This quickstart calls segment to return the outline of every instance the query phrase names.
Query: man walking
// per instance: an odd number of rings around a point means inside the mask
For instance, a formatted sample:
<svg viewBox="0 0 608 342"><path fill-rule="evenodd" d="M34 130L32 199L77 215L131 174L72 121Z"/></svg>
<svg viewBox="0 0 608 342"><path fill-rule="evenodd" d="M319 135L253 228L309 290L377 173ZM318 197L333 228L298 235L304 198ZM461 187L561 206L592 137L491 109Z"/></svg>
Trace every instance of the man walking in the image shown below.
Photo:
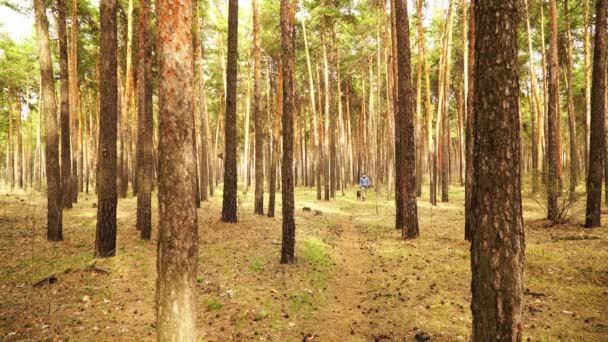
<svg viewBox="0 0 608 342"><path fill-rule="evenodd" d="M369 178L367 177L365 173L364 172L360 179L359 183L360 187L360 193L362 201L365 201L367 188L369 188L371 183Z"/></svg>

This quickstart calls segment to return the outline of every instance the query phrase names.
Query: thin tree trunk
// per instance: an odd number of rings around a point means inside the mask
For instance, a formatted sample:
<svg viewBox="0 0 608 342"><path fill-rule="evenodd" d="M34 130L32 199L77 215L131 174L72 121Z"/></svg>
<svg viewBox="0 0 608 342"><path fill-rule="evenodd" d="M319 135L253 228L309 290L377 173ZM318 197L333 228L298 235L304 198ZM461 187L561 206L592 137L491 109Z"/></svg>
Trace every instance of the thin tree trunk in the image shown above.
<svg viewBox="0 0 608 342"><path fill-rule="evenodd" d="M473 236L473 219L472 212L473 186L475 179L474 173L475 171L474 164L475 130L474 132L475 122L475 80L474 73L476 61L476 57L475 53L476 29L475 24L476 20L475 1L470 1L469 9L468 36L468 68L467 72L469 81L466 102L467 102L466 123L466 136L465 140L466 146L466 152L465 191L465 240L471 241Z"/></svg>
<svg viewBox="0 0 608 342"><path fill-rule="evenodd" d="M589 0L583 0L584 14L583 22L584 30L584 86L585 102L584 141L584 158L583 156L585 171L585 175L589 168L589 162L588 158L589 154L590 127L591 119L591 69L590 56L591 56L589 20L590 12Z"/></svg>
<svg viewBox="0 0 608 342"><path fill-rule="evenodd" d="M277 166L279 155L279 119L281 116L283 97L284 93L283 88L283 79L284 75L283 70L283 63L280 62L278 70L278 79L276 91L276 105L274 114L272 135L273 139L269 183L269 194L268 217L274 217L275 207L276 186L277 182L276 178L277 176Z"/></svg>
<svg viewBox="0 0 608 342"><path fill-rule="evenodd" d="M45 130L46 158L45 163L46 167L47 187L47 239L50 241L59 241L63 240L62 228L62 216L60 176L59 145L58 128L56 114L56 102L54 88L54 81L48 27L48 21L46 15L46 8L44 0L34 0L34 7L38 46L41 81L41 92L42 98L41 111L45 116Z"/></svg>
<svg viewBox="0 0 608 342"><path fill-rule="evenodd" d="M606 0L598 0L596 4L596 26L595 41L593 59L593 74L591 100L591 129L589 149L589 165L587 183L587 193L586 216L585 226L588 228L596 228L601 226L601 207L602 181L604 169L605 134L606 76L606 30L607 8Z"/></svg>
<svg viewBox="0 0 608 342"><path fill-rule="evenodd" d="M314 156L313 167L313 177L316 175L317 200L321 200L321 187L320 176L321 158L322 152L319 145L319 137L317 127L318 127L317 118L314 83L312 71L307 37L306 32L305 20L302 18L302 26L304 38L307 65L307 69L309 77L309 85L310 103L311 113L313 120L313 127L310 128L313 132L314 140L314 148L313 152Z"/></svg>
<svg viewBox="0 0 608 342"><path fill-rule="evenodd" d="M225 127L224 175L224 186L222 212L222 222L229 222L233 223L237 222L237 171L236 150L237 145L236 118L236 109L237 63L238 47L237 42L238 36L237 32L238 28L238 0L229 0L228 31L228 48L226 74L226 104Z"/></svg>
<svg viewBox="0 0 608 342"><path fill-rule="evenodd" d="M68 52L69 64L69 73L70 95L69 103L70 113L71 153L71 158L72 162L71 169L71 188L72 202L76 204L78 197L78 186L79 182L78 165L78 135L76 134L78 127L78 111L80 107L79 91L78 68L77 58L78 42L78 1L72 1L71 15L72 21L70 36L70 47Z"/></svg>
<svg viewBox="0 0 608 342"><path fill-rule="evenodd" d="M568 0L564 0L564 10L566 27L567 47L567 81L568 115L569 136L570 146L570 184L569 189L571 198L575 197L578 175L578 169L579 167L576 138L576 121L574 107L572 86L573 88L573 65L572 36L570 26L570 18L568 4Z"/></svg>
<svg viewBox="0 0 608 342"><path fill-rule="evenodd" d="M137 141L140 152L137 161L138 174L137 177L138 183L137 187L138 191L137 196L137 228L140 232L141 238L148 241L151 237L152 221L151 196L154 176L153 171L154 167L153 162L154 155L153 138L153 100L152 57L152 43L150 38L152 34L151 27L152 15L149 0L140 0L139 21L139 30L138 93L138 134Z"/></svg>
<svg viewBox="0 0 608 342"><path fill-rule="evenodd" d="M293 264L295 261L295 233L294 202L293 159L293 136L294 114L294 65L293 61L294 55L294 48L293 13L290 7L290 1L281 1L281 8L282 55L283 90L282 116L283 136L283 154L281 179L282 183L282 214L283 218L282 233L281 264ZM295 6L295 0L292 5Z"/></svg>
<svg viewBox="0 0 608 342"><path fill-rule="evenodd" d="M323 54L323 64L324 86L324 118L323 122L324 126L323 133L323 154L324 156L323 161L324 201L330 201L330 167L331 161L329 142L330 100L329 68L327 54L327 39L325 19L324 16L322 23L323 28L321 33Z"/></svg>
<svg viewBox="0 0 608 342"><path fill-rule="evenodd" d="M117 124L118 110L117 106L118 94L117 67L117 37L116 0L101 0L100 5L101 27L101 43L100 56L101 60L100 89L101 112L103 117L100 121L100 144L98 186L98 203L95 250L95 257L107 257L114 256L116 251L116 227L117 191L116 183L117 171L117 151L116 147L117 135Z"/></svg>
<svg viewBox="0 0 608 342"><path fill-rule="evenodd" d="M547 121L548 125L547 138L547 157L548 169L546 186L548 219L554 222L558 220L558 197L560 184L559 173L559 160L562 156L559 154L558 137L558 132L559 128L558 123L558 109L559 97L557 79L558 81L558 62L557 39L557 17L556 0L549 0L550 24L549 38L550 44L548 59L548 104Z"/></svg>
<svg viewBox="0 0 608 342"><path fill-rule="evenodd" d="M264 164L263 156L264 136L263 129L264 123L262 110L261 79L261 52L260 41L259 10L257 0L252 0L253 27L254 61L254 109L253 107L255 138L255 187L254 214L263 215L264 173Z"/></svg>

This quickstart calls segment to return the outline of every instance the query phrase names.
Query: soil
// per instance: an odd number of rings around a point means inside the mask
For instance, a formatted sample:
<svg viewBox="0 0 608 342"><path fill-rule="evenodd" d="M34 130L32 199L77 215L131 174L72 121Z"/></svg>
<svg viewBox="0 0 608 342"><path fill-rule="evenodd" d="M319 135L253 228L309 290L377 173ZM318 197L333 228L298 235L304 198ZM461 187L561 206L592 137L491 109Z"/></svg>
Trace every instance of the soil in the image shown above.
<svg viewBox="0 0 608 342"><path fill-rule="evenodd" d="M328 202L315 201L315 189L298 188L296 192L297 264L289 266L279 264L281 220L253 214L253 194L239 194L239 224L220 223L221 191L199 209L198 329L200 341L417 341L431 336L431 341L468 341L470 334L470 271L469 244L463 240L463 190L453 186L449 202L431 208L425 193L419 200L420 239L405 242L394 228L394 205L382 195L369 191L366 202L357 202L355 187ZM117 256L106 259L93 259L96 211L94 194L81 194L73 209L64 210L64 242L52 243L46 241L46 200L41 194L1 190L0 201L0 339L11 341L151 341L155 339L155 318L154 314L157 216L153 215L153 241L141 241L135 228L136 199L131 197L119 200ZM578 210L569 224L550 227L538 202L527 195L524 200L526 243L524 338L533 341L605 341L608 337L608 233L605 227L592 230L580 228L584 217ZM279 196L276 213L281 213Z"/></svg>

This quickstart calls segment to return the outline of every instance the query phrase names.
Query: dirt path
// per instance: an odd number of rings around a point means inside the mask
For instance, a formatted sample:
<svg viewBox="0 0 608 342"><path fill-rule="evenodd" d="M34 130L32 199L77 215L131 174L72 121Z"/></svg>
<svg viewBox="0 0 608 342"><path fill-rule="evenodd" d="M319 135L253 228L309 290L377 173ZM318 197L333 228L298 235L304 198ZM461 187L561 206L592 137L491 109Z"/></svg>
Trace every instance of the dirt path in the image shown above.
<svg viewBox="0 0 608 342"><path fill-rule="evenodd" d="M367 284L369 280L368 274L371 268L370 258L365 251L362 237L357 233L352 221L352 216L344 218L341 222L339 240L331 253L336 265L336 275L333 290L328 303L319 314L320 339L330 341L366 341L370 338L363 328L365 317L363 313L363 307L368 291Z"/></svg>

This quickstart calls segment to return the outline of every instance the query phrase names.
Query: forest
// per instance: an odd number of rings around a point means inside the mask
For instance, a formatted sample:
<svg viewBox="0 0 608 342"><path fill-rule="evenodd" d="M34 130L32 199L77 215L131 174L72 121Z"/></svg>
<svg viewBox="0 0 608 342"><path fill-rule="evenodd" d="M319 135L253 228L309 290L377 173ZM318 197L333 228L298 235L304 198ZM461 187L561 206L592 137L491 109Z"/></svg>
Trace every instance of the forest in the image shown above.
<svg viewBox="0 0 608 342"><path fill-rule="evenodd" d="M608 0L0 0L0 341L608 341L608 161L607 68Z"/></svg>

